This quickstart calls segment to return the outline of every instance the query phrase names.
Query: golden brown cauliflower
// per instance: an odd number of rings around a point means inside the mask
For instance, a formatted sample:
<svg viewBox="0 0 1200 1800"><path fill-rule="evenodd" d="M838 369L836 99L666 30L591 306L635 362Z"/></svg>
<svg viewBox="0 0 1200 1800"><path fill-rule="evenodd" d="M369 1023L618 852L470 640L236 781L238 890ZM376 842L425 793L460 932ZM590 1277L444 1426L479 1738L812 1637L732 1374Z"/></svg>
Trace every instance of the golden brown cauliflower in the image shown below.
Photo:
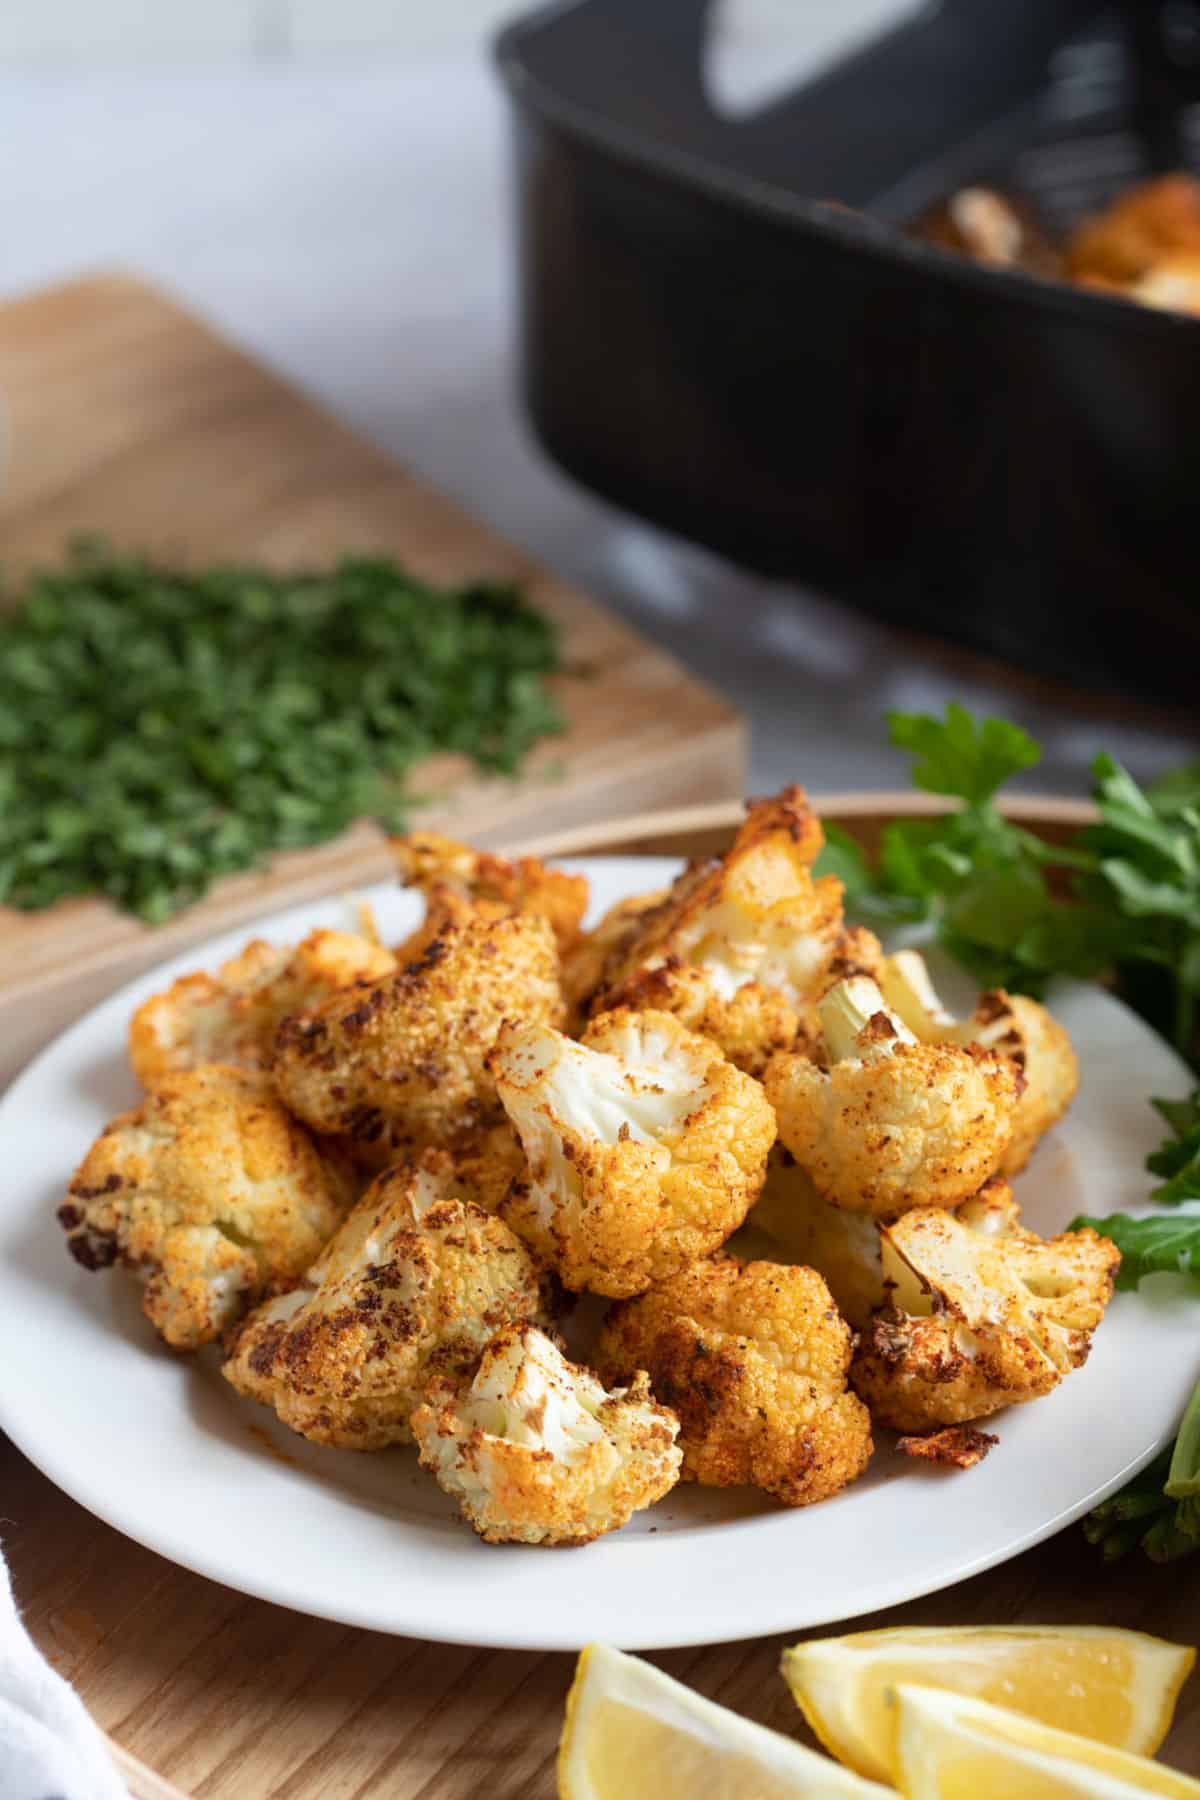
<svg viewBox="0 0 1200 1800"><path fill-rule="evenodd" d="M760 1085L727 1062L710 1041L687 1030L670 1014L622 1011L594 1018L580 1043L539 1024L506 1025L490 1061L500 1098L522 1139L531 1175L512 1187L500 1213L571 1288L619 1298L640 1292L717 1248L741 1223L760 1187L776 1124Z"/></svg>
<svg viewBox="0 0 1200 1800"><path fill-rule="evenodd" d="M1068 1034L1043 1005L1027 997L996 989L981 994L970 1017L960 1023L942 1006L920 953L908 949L886 958L878 980L886 1002L921 1042L980 1046L1007 1058L1017 1071L1018 1095L1012 1117L1012 1134L999 1169L1010 1178L1024 1167L1040 1139L1065 1113L1077 1093L1080 1069Z"/></svg>
<svg viewBox="0 0 1200 1800"><path fill-rule="evenodd" d="M119 1261L144 1277L143 1309L168 1344L190 1350L217 1338L273 1284L301 1276L337 1228L353 1195L340 1168L323 1159L307 1133L251 1074L215 1063L164 1078L139 1107L113 1120L79 1166L58 1215L73 1255L85 1268L98 1269Z"/></svg>
<svg viewBox="0 0 1200 1800"><path fill-rule="evenodd" d="M269 1063L277 1027L284 1016L317 1005L333 992L389 974L397 965L391 953L361 934L316 929L295 948L280 947L255 938L212 976L199 972L178 979L166 990L145 1001L134 1014L129 1031L129 1055L135 1073L145 1088L152 1087L166 1076L210 1062L218 1062L262 1073Z"/></svg>
<svg viewBox="0 0 1200 1800"><path fill-rule="evenodd" d="M628 1386L609 1393L590 1370L569 1363L546 1334L529 1327L509 1326L492 1338L469 1387L440 1380L430 1386L427 1403L411 1417L422 1463L459 1504L466 1519L488 1543L581 1545L625 1524L634 1511L651 1506L674 1486L679 1476L678 1419L652 1399L645 1374L635 1374Z"/></svg>
<svg viewBox="0 0 1200 1800"><path fill-rule="evenodd" d="M988 1051L945 1044L921 1045L898 1017L887 1010L875 981L859 975L836 985L818 1007L830 1067L824 1070L799 1053L782 1053L767 1068L763 1083L777 1114L780 1137L826 1200L848 1209L888 1219L916 1205L951 1207L972 1196L997 1169L1009 1143L1017 1083L1011 1062Z"/></svg>
<svg viewBox="0 0 1200 1800"><path fill-rule="evenodd" d="M589 892L586 877L551 868L533 856L509 860L431 833L414 833L390 839L402 885L419 889L446 907L456 898L511 912L528 913L544 917L552 927L560 952L567 952L579 936Z"/></svg>
<svg viewBox="0 0 1200 1800"><path fill-rule="evenodd" d="M758 1074L773 1051L792 1045L800 1025L802 1008L823 991L843 937L842 884L833 877L812 878L811 864L823 845L823 833L801 787L790 787L772 799L754 801L730 851L721 859L688 868L660 905L646 912L634 936L614 951L592 1010L602 1011L624 1006L674 1012L691 1028L712 1037L739 1067Z"/></svg>
<svg viewBox="0 0 1200 1800"><path fill-rule="evenodd" d="M506 1115L500 1112L499 1116L458 1134L445 1145L453 1162L455 1182L464 1195L486 1211L496 1214L514 1185L528 1180L528 1164L519 1134Z"/></svg>
<svg viewBox="0 0 1200 1800"><path fill-rule="evenodd" d="M746 1224L767 1233L788 1260L809 1265L824 1278L842 1315L856 1331L867 1331L873 1315L886 1301L879 1222L868 1214L848 1211L822 1200L808 1175L781 1145L776 1146L769 1161L767 1180ZM977 1195L954 1209L954 1216L970 1229L995 1235L1013 1228L1020 1212L1006 1183L994 1176Z"/></svg>
<svg viewBox="0 0 1200 1800"><path fill-rule="evenodd" d="M417 961L383 980L361 986L281 1023L272 1074L286 1105L315 1129L370 1142L426 1144L449 1138L498 1112L495 1084L485 1065L505 1018L556 1024L563 1012L553 934L545 919L531 915L509 915L446 929Z"/></svg>
<svg viewBox="0 0 1200 1800"><path fill-rule="evenodd" d="M786 1261L803 1264L817 1271L826 1282L840 1312L855 1329L862 1330L885 1298L876 1219L867 1214L847 1211L822 1199L806 1172L781 1143L772 1149L764 1187L747 1220L748 1225L768 1234Z"/></svg>
<svg viewBox="0 0 1200 1800"><path fill-rule="evenodd" d="M505 1225L461 1196L449 1157L429 1151L419 1164L398 1165L375 1182L329 1242L300 1285L260 1306L240 1327L222 1372L238 1392L273 1407L285 1425L318 1443L366 1451L412 1440L408 1422L432 1378L468 1376L489 1339L504 1323L549 1323L548 1287L524 1246Z"/></svg>
<svg viewBox="0 0 1200 1800"><path fill-rule="evenodd" d="M495 1213L513 1183L527 1177L528 1167L518 1134L497 1103L495 1111L469 1122L431 1145L428 1133L406 1131L393 1124L371 1140L317 1135L316 1140L323 1156L338 1158L355 1173L360 1193L372 1179L399 1163L415 1160L432 1147L449 1155L454 1164L456 1185L463 1195L487 1211Z"/></svg>
<svg viewBox="0 0 1200 1800"><path fill-rule="evenodd" d="M618 962L639 931L645 915L661 905L668 891L661 889L623 899L610 908L590 931L584 932L562 957L562 984L568 1011L569 1028L574 1036L581 1030L603 981L606 968Z"/></svg>
<svg viewBox="0 0 1200 1800"><path fill-rule="evenodd" d="M878 1422L905 1433L981 1419L1006 1406L1032 1400L1052 1390L1064 1375L1083 1365L1110 1296L1120 1256L1114 1245L1087 1227L1046 1240L998 1216L995 1229L981 1231L944 1210L923 1207L881 1229L884 1278L889 1283L890 1304L877 1314L855 1358L851 1379Z"/></svg>
<svg viewBox="0 0 1200 1800"><path fill-rule="evenodd" d="M593 1358L605 1381L626 1379L633 1369L647 1369L654 1395L680 1415L684 1478L712 1486L755 1484L790 1506L810 1505L839 1491L864 1471L872 1449L868 1411L846 1387L854 1340L820 1276L808 1268L719 1256L694 1266L643 1296L611 1308Z"/></svg>

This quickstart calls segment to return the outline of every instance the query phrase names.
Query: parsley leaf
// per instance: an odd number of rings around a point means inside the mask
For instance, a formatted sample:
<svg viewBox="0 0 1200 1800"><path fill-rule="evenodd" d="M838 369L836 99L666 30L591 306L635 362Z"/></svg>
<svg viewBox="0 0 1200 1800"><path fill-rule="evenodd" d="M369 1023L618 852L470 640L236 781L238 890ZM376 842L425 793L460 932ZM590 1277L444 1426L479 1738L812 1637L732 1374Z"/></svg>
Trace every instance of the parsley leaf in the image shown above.
<svg viewBox="0 0 1200 1800"><path fill-rule="evenodd" d="M1200 1199L1200 1090L1196 1090L1187 1101L1177 1102L1156 1099L1151 1102L1171 1127L1172 1136L1146 1160L1146 1167L1152 1173L1166 1178L1161 1185L1152 1190L1151 1199L1162 1205L1177 1205L1187 1200Z"/></svg>
<svg viewBox="0 0 1200 1800"><path fill-rule="evenodd" d="M873 881L869 862L863 849L846 831L832 823L824 823L825 843L814 865L814 874L821 876L834 876L842 881L848 902L872 893Z"/></svg>
<svg viewBox="0 0 1200 1800"><path fill-rule="evenodd" d="M1174 1501L1166 1492L1175 1448L1171 1445L1115 1495L1094 1509L1084 1521L1084 1533L1090 1542L1100 1547L1106 1561L1115 1561L1140 1545L1151 1561L1165 1563L1200 1551L1200 1520L1194 1500Z"/></svg>
<svg viewBox="0 0 1200 1800"><path fill-rule="evenodd" d="M347 557L330 570L283 573L248 565L185 570L90 544L79 547L65 567L34 575L22 594L0 594L0 902L35 910L70 895L99 894L155 923L197 898L221 875L253 867L274 852L324 842L363 816L400 829L415 801L409 777L416 764L435 751L457 752L485 771L511 775L538 739L563 727L546 679L560 664L555 626L509 587L484 582L437 592L382 555Z"/></svg>
<svg viewBox="0 0 1200 1800"><path fill-rule="evenodd" d="M951 702L942 721L930 715L894 712L887 716L893 745L913 752L917 758L911 775L915 785L933 793L962 797L970 806L983 807L1010 776L1038 763L1041 749L1020 727L994 717L977 722L963 706Z"/></svg>
<svg viewBox="0 0 1200 1800"><path fill-rule="evenodd" d="M1089 1226L1112 1241L1122 1253L1122 1261L1116 1280L1117 1289L1135 1289L1148 1275L1165 1272L1200 1275L1200 1214L1180 1214L1176 1213L1135 1218L1121 1213L1102 1218L1081 1215L1072 1221L1069 1230Z"/></svg>

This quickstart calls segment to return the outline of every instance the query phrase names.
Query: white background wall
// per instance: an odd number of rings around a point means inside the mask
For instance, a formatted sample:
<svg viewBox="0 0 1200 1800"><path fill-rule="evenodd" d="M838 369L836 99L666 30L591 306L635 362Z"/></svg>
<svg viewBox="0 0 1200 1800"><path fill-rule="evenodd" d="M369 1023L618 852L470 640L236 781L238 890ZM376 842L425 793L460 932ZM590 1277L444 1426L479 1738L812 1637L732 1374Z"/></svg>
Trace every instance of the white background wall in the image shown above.
<svg viewBox="0 0 1200 1800"><path fill-rule="evenodd" d="M500 23L523 10L522 0L0 0L0 64L71 64L343 57L364 50L416 55L445 52L477 43ZM728 35L738 41L769 34L806 59L820 55L904 8L904 0L720 0Z"/></svg>

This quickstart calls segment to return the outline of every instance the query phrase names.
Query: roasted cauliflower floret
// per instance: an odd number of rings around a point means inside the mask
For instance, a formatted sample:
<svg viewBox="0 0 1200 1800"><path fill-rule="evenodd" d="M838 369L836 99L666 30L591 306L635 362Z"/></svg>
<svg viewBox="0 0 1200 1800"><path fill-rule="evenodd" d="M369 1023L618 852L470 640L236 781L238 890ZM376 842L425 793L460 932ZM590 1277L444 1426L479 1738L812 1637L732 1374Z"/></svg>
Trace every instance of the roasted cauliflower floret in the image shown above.
<svg viewBox="0 0 1200 1800"><path fill-rule="evenodd" d="M506 1018L557 1024L563 1013L555 947L549 923L534 915L510 915L447 929L418 960L384 980L364 985L282 1023L277 1036L272 1076L287 1106L315 1129L371 1142L438 1143L497 1113L496 1089L485 1063Z"/></svg>
<svg viewBox="0 0 1200 1800"><path fill-rule="evenodd" d="M821 828L801 788L791 787L772 799L754 802L729 852L722 859L688 868L659 906L646 912L634 937L615 951L592 1009L597 1012L625 1006L675 1012L688 1026L713 1038L732 1061L752 1073L759 1073L772 1052L794 1043L803 1006L822 992L843 936L842 884L833 877L813 877L810 866L824 843Z"/></svg>
<svg viewBox="0 0 1200 1800"><path fill-rule="evenodd" d="M390 840L402 884L438 897L443 906L451 896L545 918L553 930L560 952L569 950L579 935L588 900L587 878L555 869L532 857L509 860L430 833L414 833Z"/></svg>
<svg viewBox="0 0 1200 1800"><path fill-rule="evenodd" d="M868 1214L847 1211L822 1199L808 1175L780 1143L772 1149L764 1187L747 1220L748 1225L767 1233L786 1261L803 1264L817 1271L826 1282L840 1312L855 1329L863 1329L884 1299L877 1221Z"/></svg>
<svg viewBox="0 0 1200 1800"><path fill-rule="evenodd" d="M833 1495L863 1472L872 1450L868 1412L846 1386L854 1340L820 1276L808 1268L719 1256L689 1269L640 1298L612 1307L594 1353L597 1367L606 1381L626 1379L634 1369L647 1369L655 1396L679 1414L684 1477L711 1486L753 1484L791 1506L807 1505Z"/></svg>
<svg viewBox="0 0 1200 1800"><path fill-rule="evenodd" d="M884 1276L889 1285L890 1304L875 1317L854 1361L852 1380L878 1422L906 1433L981 1419L1006 1406L1039 1398L1084 1362L1110 1296L1120 1255L1113 1244L1086 1227L1045 1241L1010 1222L991 1232L972 1230L968 1223L940 1209L922 1208L881 1229Z"/></svg>
<svg viewBox="0 0 1200 1800"><path fill-rule="evenodd" d="M78 1167L58 1216L73 1255L86 1268L97 1269L119 1261L144 1277L143 1310L169 1345L191 1350L218 1337L275 1282L290 1282L306 1270L338 1226L353 1196L339 1167L323 1159L307 1133L252 1076L231 1067L208 1065L165 1078L136 1109L115 1118Z"/></svg>
<svg viewBox="0 0 1200 1800"><path fill-rule="evenodd" d="M639 931L646 915L662 904L668 891L659 889L619 901L604 914L593 929L582 934L562 958L562 981L572 1035L582 1029L592 1003L603 983L605 970L620 960Z"/></svg>
<svg viewBox="0 0 1200 1800"><path fill-rule="evenodd" d="M878 986L867 977L854 977L833 987L819 1006L828 1070L795 1052L776 1056L765 1073L764 1086L777 1114L781 1139L825 1199L848 1210L892 1218L915 1205L951 1207L972 1196L998 1168L1009 1143L1017 1083L1012 1064L992 1052L946 1044L920 1045L902 1021L886 1008Z"/></svg>
<svg viewBox="0 0 1200 1800"><path fill-rule="evenodd" d="M462 1132L447 1142L446 1147L454 1166L454 1180L459 1191L485 1211L496 1214L514 1185L528 1180L528 1164L519 1135L506 1115L500 1111L499 1117Z"/></svg>
<svg viewBox="0 0 1200 1800"><path fill-rule="evenodd" d="M154 995L136 1010L129 1028L129 1055L136 1076L147 1089L173 1073L215 1061L252 1071L264 1072L269 1062L278 1025L284 1016L315 1006L335 991L387 975L397 966L391 953L361 934L316 929L295 948L279 947L256 938L212 975L196 973L178 979L164 992Z"/></svg>
<svg viewBox="0 0 1200 1800"><path fill-rule="evenodd" d="M591 1371L569 1363L541 1330L510 1325L491 1338L470 1386L437 1381L411 1421L423 1464L458 1503L466 1519L487 1542L581 1545L625 1524L633 1512L652 1505L674 1486L679 1476L678 1419L651 1398L645 1374L636 1374L628 1385L609 1394Z"/></svg>
<svg viewBox="0 0 1200 1800"><path fill-rule="evenodd" d="M260 1306L241 1326L222 1373L237 1391L272 1407L284 1423L317 1443L370 1451L412 1440L408 1422L431 1379L467 1377L491 1336L505 1323L549 1323L547 1285L524 1246L504 1224L460 1196L450 1157L429 1151L419 1165L400 1165L378 1178L329 1242L300 1285Z"/></svg>
<svg viewBox="0 0 1200 1800"><path fill-rule="evenodd" d="M521 1136L529 1166L529 1180L516 1183L500 1207L502 1215L571 1288L617 1297L636 1294L714 1250L740 1225L761 1185L775 1129L774 1117L759 1084L726 1061L710 1041L688 1031L670 1014L620 1011L594 1018L580 1043L538 1024L506 1025L490 1061L501 1101Z"/></svg>
<svg viewBox="0 0 1200 1800"><path fill-rule="evenodd" d="M1008 1059L1017 1071L1018 1093L1012 1116L1012 1134L1000 1165L1001 1173L1012 1177L1024 1167L1040 1139L1067 1111L1079 1086L1079 1067L1069 1036L1043 1005L1027 997L996 989L981 994L970 1017L960 1022L947 1012L937 995L922 956L909 949L885 959L879 983L888 1006L922 1042L980 1046Z"/></svg>
<svg viewBox="0 0 1200 1800"><path fill-rule="evenodd" d="M885 1304L886 1295L878 1221L867 1214L848 1211L822 1200L806 1173L781 1145L772 1150L765 1187L746 1224L767 1233L785 1259L809 1265L824 1278L842 1315L857 1332L867 1330L873 1313ZM954 1209L954 1216L970 1229L998 1236L1017 1227L1020 1212L1006 1183L996 1176L977 1195Z"/></svg>

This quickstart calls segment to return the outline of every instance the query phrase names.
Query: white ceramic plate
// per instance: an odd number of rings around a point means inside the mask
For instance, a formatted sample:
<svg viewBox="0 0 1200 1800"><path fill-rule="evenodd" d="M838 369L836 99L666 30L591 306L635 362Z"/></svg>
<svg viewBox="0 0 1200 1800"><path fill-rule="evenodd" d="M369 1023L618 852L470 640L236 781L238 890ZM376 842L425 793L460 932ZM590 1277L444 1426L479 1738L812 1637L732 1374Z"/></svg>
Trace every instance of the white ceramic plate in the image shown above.
<svg viewBox="0 0 1200 1800"><path fill-rule="evenodd" d="M750 1491L680 1488L617 1534L570 1553L484 1546L463 1525L408 1449L367 1456L314 1448L227 1388L210 1353L190 1361L162 1349L142 1318L133 1281L120 1272L90 1275L70 1261L54 1215L76 1161L110 1116L137 1100L123 1048L132 1007L183 970L217 964L246 938L241 931L175 961L100 1005L42 1054L0 1102L0 1425L52 1480L108 1523L182 1565L255 1596L348 1624L446 1641L520 1648L572 1649L597 1638L632 1649L709 1642L815 1626L926 1594L1012 1556L1073 1520L1144 1464L1170 1436L1193 1379L1198 1304L1169 1279L1114 1300L1087 1366L1046 1399L996 1420L1000 1443L983 1465L963 1476L924 1469L881 1446L866 1477L831 1502L789 1513ZM1078 1212L1106 1213L1145 1200L1144 1156L1160 1135L1147 1095L1185 1093L1188 1074L1166 1046L1118 1002L1094 988L1065 985L1052 997L1080 1052L1084 1080L1077 1105L1016 1185L1029 1224L1053 1232ZM661 885L677 867L656 858L585 862L597 911L624 894ZM348 924L344 902L299 907L262 925L264 936L292 942L314 926ZM415 923L419 902L394 888L371 892L386 940L395 942Z"/></svg>

